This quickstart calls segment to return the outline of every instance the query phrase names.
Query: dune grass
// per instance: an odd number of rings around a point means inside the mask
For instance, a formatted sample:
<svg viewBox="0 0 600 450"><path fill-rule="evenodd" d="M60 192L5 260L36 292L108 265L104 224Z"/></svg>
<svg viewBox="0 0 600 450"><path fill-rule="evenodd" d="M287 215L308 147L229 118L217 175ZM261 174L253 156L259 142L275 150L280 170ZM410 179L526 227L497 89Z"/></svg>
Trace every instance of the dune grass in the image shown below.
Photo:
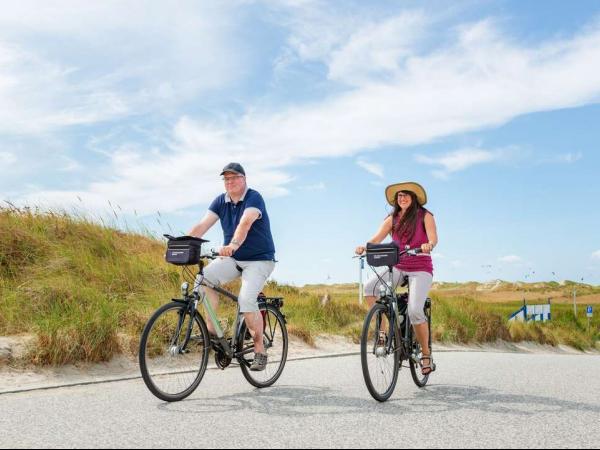
<svg viewBox="0 0 600 450"><path fill-rule="evenodd" d="M508 316L523 305L519 302L495 303L491 304L479 302L469 298L442 298L434 296L435 312L435 318L433 326L433 333L434 339L444 342L475 343L492 342L498 339L514 342L529 341L556 346L560 344L568 345L581 350L593 348L600 339L599 329L600 321L594 317L588 332L587 325L587 319L581 308L576 320L573 314L572 306L559 304L552 305L552 321L545 323L533 322L525 323L507 321Z"/></svg>
<svg viewBox="0 0 600 450"><path fill-rule="evenodd" d="M164 263L164 242L142 233L126 233L88 220L63 213L10 209L0 209L0 335L32 334L36 337L25 360L38 365L58 365L79 362L94 362L107 361L121 353L136 354L142 328L154 310L177 295L183 278L179 268ZM509 324L506 317L521 305L517 302L485 304L467 296L448 296L434 294L433 335L437 341L465 343L490 342L499 339L510 341L533 341L552 345L565 344L581 349L592 348L600 338L597 314L588 333L584 311L576 321L568 305L553 305L553 321L549 324ZM313 345L319 334L334 334L347 336L358 342L367 308L358 304L355 290L346 285L299 288L281 285L271 280L264 288L266 295L285 297L284 312L287 318L289 333ZM234 304L224 299L218 314L233 324ZM225 286L236 293L239 288L239 281ZM323 305L321 299L327 292L330 300Z"/></svg>

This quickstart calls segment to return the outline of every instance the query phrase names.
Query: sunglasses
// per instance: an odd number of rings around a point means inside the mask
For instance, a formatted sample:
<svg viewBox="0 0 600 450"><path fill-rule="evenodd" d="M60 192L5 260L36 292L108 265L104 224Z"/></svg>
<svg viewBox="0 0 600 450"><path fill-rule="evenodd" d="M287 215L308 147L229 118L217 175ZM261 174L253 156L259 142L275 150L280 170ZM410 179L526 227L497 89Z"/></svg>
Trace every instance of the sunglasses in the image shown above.
<svg viewBox="0 0 600 450"><path fill-rule="evenodd" d="M231 182L236 180L237 179L245 177L242 175L237 175L235 176L223 176L222 179L223 181L227 183L227 182Z"/></svg>

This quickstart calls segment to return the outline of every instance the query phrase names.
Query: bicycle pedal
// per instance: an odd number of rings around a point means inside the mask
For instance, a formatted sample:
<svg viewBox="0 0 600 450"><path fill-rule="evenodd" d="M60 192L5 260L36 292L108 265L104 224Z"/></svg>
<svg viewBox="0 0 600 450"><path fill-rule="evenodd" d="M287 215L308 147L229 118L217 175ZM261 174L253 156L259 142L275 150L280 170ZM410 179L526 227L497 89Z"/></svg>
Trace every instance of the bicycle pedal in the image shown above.
<svg viewBox="0 0 600 450"><path fill-rule="evenodd" d="M212 337L211 335L210 341L210 345L213 349L218 350L222 350L222 346L220 341L218 337Z"/></svg>

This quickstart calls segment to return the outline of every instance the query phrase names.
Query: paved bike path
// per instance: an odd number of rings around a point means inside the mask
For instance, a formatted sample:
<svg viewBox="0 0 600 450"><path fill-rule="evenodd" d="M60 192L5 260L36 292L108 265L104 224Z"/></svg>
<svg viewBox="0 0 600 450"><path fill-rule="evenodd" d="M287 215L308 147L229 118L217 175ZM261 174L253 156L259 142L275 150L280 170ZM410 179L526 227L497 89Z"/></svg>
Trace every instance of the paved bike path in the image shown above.
<svg viewBox="0 0 600 450"><path fill-rule="evenodd" d="M238 369L209 372L197 391L186 401L167 404L153 397L140 380L0 395L0 446L5 447L144 447L183 446L196 448L217 447L366 447L399 448L408 446L443 447L595 447L600 437L600 357L589 355L445 352L437 354L438 369L427 388L420 390L413 384L408 370L403 369L395 394L388 403L380 404L371 399L363 383L359 356L290 361L276 387L258 391L246 383Z"/></svg>

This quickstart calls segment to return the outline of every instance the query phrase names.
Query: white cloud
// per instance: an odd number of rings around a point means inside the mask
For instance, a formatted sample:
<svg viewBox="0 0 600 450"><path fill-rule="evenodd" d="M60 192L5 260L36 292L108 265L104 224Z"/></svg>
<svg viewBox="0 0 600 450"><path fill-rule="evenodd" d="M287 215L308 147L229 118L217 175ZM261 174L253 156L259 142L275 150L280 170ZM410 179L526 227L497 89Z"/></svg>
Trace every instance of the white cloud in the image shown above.
<svg viewBox="0 0 600 450"><path fill-rule="evenodd" d="M0 152L0 164L5 165L10 165L16 162L17 160L16 156L13 154L9 152Z"/></svg>
<svg viewBox="0 0 600 450"><path fill-rule="evenodd" d="M437 170L432 173L440 178L445 178L448 174L464 170L475 165L496 161L502 157L502 152L498 151L490 151L479 149L463 149L435 157L423 155L416 155L415 160L419 163L436 166L440 166L442 170Z"/></svg>
<svg viewBox="0 0 600 450"><path fill-rule="evenodd" d="M558 163L571 164L577 162L583 158L583 152L578 152L574 153L570 152L570 153L561 154L545 160L542 162L551 163Z"/></svg>
<svg viewBox="0 0 600 450"><path fill-rule="evenodd" d="M237 5L214 1L178 3L176 8L167 3L154 2L150 6L141 1L85 3L62 0L48 4L25 0L4 5L0 22L0 133L33 134L75 125L90 124L144 113L168 110L206 91L227 85L240 76L248 62L243 42L235 37L236 17L230 10Z"/></svg>
<svg viewBox="0 0 600 450"><path fill-rule="evenodd" d="M583 157L582 151L577 153L569 153L561 156L562 161L566 162L567 163L572 163L581 160Z"/></svg>
<svg viewBox="0 0 600 450"><path fill-rule="evenodd" d="M497 260L504 263L512 264L522 262L522 258L516 255L506 255L508 256L501 257Z"/></svg>
<svg viewBox="0 0 600 450"><path fill-rule="evenodd" d="M308 191L322 191L326 189L326 186L324 182L320 182L314 184L301 186L300 189Z"/></svg>
<svg viewBox="0 0 600 450"><path fill-rule="evenodd" d="M273 21L283 26L289 30L289 35L287 41L288 48L279 62L282 69L298 60L302 62L309 60L328 60L335 49L340 47L360 25L362 19L351 13L341 12L339 8L332 4L315 1L305 2L284 2L279 9L275 3L275 14Z"/></svg>
<svg viewBox="0 0 600 450"><path fill-rule="evenodd" d="M140 211L173 210L208 202L222 187L214 181L219 170L228 161L240 161L248 168L249 181L268 195L286 195L291 176L285 171L292 165L325 158L351 156L391 145L400 147L426 143L447 136L500 125L522 114L572 107L597 102L600 95L600 25L588 26L577 35L526 47L504 34L490 20L454 27L418 13L400 15L383 19L344 16L337 24L333 6L319 20L318 4L301 2L306 17L317 20L308 31L300 31L302 22L281 22L292 30L287 51L294 51L300 58L316 60L325 65L329 80L335 87L320 98L290 105L250 105L239 116L204 120L182 117L176 124L164 147L148 158L149 148L111 154L110 160L113 171L111 178L85 186L78 192L42 192L38 195L46 201L62 201L70 195L84 194L92 201L102 203L107 197ZM421 161L439 166L436 175L441 176L501 158L502 151L465 149L437 158L422 154ZM76 112L126 114L139 103L115 94L109 78L99 89L85 88L84 93L106 92L99 112L77 101L58 116L78 119ZM177 48L169 33L179 36L186 42L200 42L207 31L202 25L214 17L198 19L198 14L191 14L191 22L203 30L195 35L189 29L158 28L155 41L165 39ZM398 31L403 23L422 34L417 37L427 42L430 30L426 26L435 20L437 25L446 25L447 39L419 46ZM179 71L187 72L183 62L191 54L184 45L168 80L174 87ZM351 55L354 61L373 65L352 76L357 65L344 65L343 55ZM227 52L214 50L201 53L206 61L219 60ZM72 67L57 66L54 70L56 80L70 76ZM144 37L151 36L154 28L144 29L143 14L136 22ZM152 82L158 78L162 64L151 65ZM11 72L5 86L18 82L20 71ZM131 78L136 81L145 70L141 66ZM148 81L146 92L157 85ZM214 76L222 75L224 70L215 70ZM205 81L201 76L196 88ZM134 62L145 62L139 56Z"/></svg>
<svg viewBox="0 0 600 450"><path fill-rule="evenodd" d="M78 171L84 168L82 164L75 160L69 157L63 155L61 158L62 166L58 168L59 171L64 172L73 172Z"/></svg>
<svg viewBox="0 0 600 450"><path fill-rule="evenodd" d="M367 3L351 5L343 10L330 2L314 1L285 2L284 8L278 8L280 14L275 16L277 23L284 23L290 32L285 53L278 62L278 70L298 62L303 63L308 61L321 63L326 66L328 79L348 85L360 86L371 81L375 78L393 79L399 68L405 63L408 56L417 54L419 45L430 37L429 33L435 28L437 19L431 14L422 10L395 11L373 8Z"/></svg>
<svg viewBox="0 0 600 450"><path fill-rule="evenodd" d="M225 163L243 160L249 184L269 197L285 195L289 192L285 187L292 179L289 175L272 167L262 164L258 155L241 159L239 153L231 152L220 154L213 152L209 140L205 140L203 134L198 141L190 134L184 133L188 143L177 141L168 151L162 152L155 150L151 158L145 158L146 150L135 146L125 146L109 155L112 176L109 180L93 182L85 189L73 191L39 191L22 196L18 202L44 207L61 208L84 205L88 209L104 211L108 201L119 205L127 212L136 211L141 214L148 214L157 211L170 212L208 202L223 191L223 185L218 175ZM179 125L185 130L185 121Z"/></svg>
<svg viewBox="0 0 600 450"><path fill-rule="evenodd" d="M452 260L450 264L453 269L463 268L463 262L460 260Z"/></svg>
<svg viewBox="0 0 600 450"><path fill-rule="evenodd" d="M341 48L333 51L328 57L329 75L331 79L358 86L370 81L374 77L393 78L407 58L415 54L415 46L426 31L425 27L429 22L422 12L415 11L401 14L379 22L368 24L357 30Z"/></svg>
<svg viewBox="0 0 600 450"><path fill-rule="evenodd" d="M380 178L384 178L384 170L382 165L380 164L370 162L360 157L356 162L358 166L364 169L368 172Z"/></svg>
<svg viewBox="0 0 600 450"><path fill-rule="evenodd" d="M599 250L592 253L591 258L596 260L600 260L600 250Z"/></svg>

